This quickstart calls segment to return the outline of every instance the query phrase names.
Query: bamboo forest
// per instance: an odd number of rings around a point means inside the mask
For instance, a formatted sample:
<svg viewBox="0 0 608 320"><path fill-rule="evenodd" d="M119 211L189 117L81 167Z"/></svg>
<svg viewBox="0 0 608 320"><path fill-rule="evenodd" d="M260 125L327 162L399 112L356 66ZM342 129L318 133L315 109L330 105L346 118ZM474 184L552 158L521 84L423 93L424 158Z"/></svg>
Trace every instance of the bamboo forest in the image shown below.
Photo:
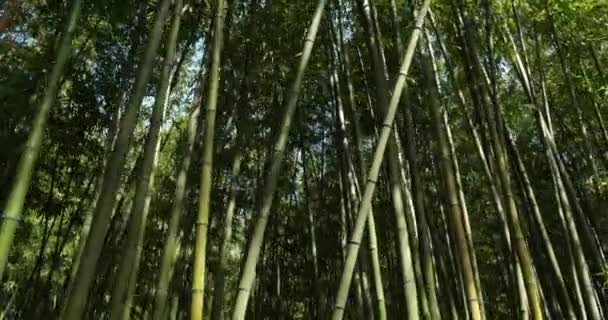
<svg viewBox="0 0 608 320"><path fill-rule="evenodd" d="M0 0L0 320L125 320L129 319L156 320L286 320L290 319L379 320L608 319L608 111L608 1L591 0Z"/></svg>

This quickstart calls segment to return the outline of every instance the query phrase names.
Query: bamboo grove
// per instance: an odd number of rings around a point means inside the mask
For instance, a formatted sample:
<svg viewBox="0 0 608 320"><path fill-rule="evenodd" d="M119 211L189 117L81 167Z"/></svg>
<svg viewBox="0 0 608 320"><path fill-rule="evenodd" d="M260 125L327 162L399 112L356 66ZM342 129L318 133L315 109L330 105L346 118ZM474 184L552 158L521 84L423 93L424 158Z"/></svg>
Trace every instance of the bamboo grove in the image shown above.
<svg viewBox="0 0 608 320"><path fill-rule="evenodd" d="M8 1L0 4L0 319L216 319L411 319L580 319L608 319L608 130L604 121L608 113L608 4L591 0L302 0Z"/></svg>

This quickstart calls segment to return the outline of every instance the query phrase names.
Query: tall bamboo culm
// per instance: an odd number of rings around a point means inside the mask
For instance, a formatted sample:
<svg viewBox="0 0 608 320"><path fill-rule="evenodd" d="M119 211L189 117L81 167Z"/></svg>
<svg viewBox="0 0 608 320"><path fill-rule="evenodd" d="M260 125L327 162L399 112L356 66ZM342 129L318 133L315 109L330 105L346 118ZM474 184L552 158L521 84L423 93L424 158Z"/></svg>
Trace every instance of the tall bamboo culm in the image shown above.
<svg viewBox="0 0 608 320"><path fill-rule="evenodd" d="M106 166L100 195L95 204L91 226L75 277L70 282L70 289L62 312L61 319L70 320L81 320L90 288L94 280L98 262L102 249L107 231L109 227L116 196L120 187L122 174L126 158L138 118L141 105L151 73L167 15L171 0L163 0L158 2L156 14L153 25L149 31L148 42L141 61L135 81L132 95L121 121L113 152Z"/></svg>
<svg viewBox="0 0 608 320"><path fill-rule="evenodd" d="M70 56L72 45L72 39L81 10L83 0L74 0L69 15L67 25L56 54L55 63L48 78L48 85L45 90L36 116L19 162L13 184L0 219L2 223L0 230L0 280L2 279L14 237L16 229L21 219L25 199L30 183L34 168L40 149L49 113L54 103L60 87L65 65Z"/></svg>
<svg viewBox="0 0 608 320"><path fill-rule="evenodd" d="M382 123L382 128L374 154L372 164L367 177L367 181L352 233L348 248L344 269L342 273L332 317L333 320L343 320L346 303L363 233L369 212L371 208L371 204L385 151L387 146L400 98L405 86L406 78L409 71L424 21L432 0L426 0L422 6L416 19L416 23L409 40L407 48L402 61L398 77L395 84L392 96L388 105L386 115Z"/></svg>
<svg viewBox="0 0 608 320"><path fill-rule="evenodd" d="M212 59L209 76L209 86L206 109L204 141L203 148L200 195L199 196L198 216L195 224L196 228L196 235L194 251L194 262L192 280L191 317L192 320L202 320L204 315L204 302L206 267L206 260L207 238L209 218L209 213L211 205L211 188L212 188L215 127L219 86L225 14L227 7L227 1L221 0L217 0L216 5L215 27L214 27L212 51L211 55Z"/></svg>
<svg viewBox="0 0 608 320"><path fill-rule="evenodd" d="M292 122L294 116L305 71L309 61L326 4L328 0L319 0L304 42L304 46L295 78L289 91L285 111L274 147L270 167L266 176L265 183L259 208L258 218L255 224L249 245L238 286L238 292L232 316L232 320L241 320L245 318L245 314L253 283L255 279L255 270L263 242L265 230L267 225L271 207L278 182L279 175L282 167L285 150Z"/></svg>

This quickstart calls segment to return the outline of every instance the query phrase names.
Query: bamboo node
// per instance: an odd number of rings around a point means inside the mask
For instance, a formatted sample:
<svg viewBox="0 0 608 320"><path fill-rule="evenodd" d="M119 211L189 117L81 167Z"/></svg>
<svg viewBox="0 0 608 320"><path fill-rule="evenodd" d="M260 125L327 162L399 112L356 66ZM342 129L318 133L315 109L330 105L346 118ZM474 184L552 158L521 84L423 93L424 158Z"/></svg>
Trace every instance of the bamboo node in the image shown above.
<svg viewBox="0 0 608 320"><path fill-rule="evenodd" d="M0 220L5 219L3 220L8 220L17 222L19 225L23 220L23 219L19 217L14 217L7 214L5 214L0 216Z"/></svg>

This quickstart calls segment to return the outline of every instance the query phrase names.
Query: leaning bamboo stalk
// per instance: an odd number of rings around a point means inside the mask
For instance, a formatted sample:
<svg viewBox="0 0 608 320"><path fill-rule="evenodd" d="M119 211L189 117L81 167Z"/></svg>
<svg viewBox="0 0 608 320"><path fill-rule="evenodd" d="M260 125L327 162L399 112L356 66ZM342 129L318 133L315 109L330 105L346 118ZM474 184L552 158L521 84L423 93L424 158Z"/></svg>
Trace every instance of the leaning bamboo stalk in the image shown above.
<svg viewBox="0 0 608 320"><path fill-rule="evenodd" d="M346 302L353 274L364 229L366 224L367 216L371 208L371 201L373 197L381 165L388 142L401 95L405 86L406 78L411 64L421 31L431 0L426 0L421 9L416 20L415 28L411 35L406 52L403 58L400 70L382 126L382 128L374 154L373 161L368 174L366 186L356 218L355 224L351 236L351 240L348 245L347 256L342 274L332 317L333 320L341 320L344 314ZM418 319L418 314L410 314L410 318Z"/></svg>
<svg viewBox="0 0 608 320"><path fill-rule="evenodd" d="M347 107L351 107L348 113L350 116L350 120L353 125L354 148L359 171L359 176L354 179L357 186L360 200L360 190L359 186L365 181L367 164L363 154L363 135L359 117L360 113L355 98L350 59L347 43L343 40L343 34L342 11L338 10L339 15L338 40L339 48L342 53L340 57L343 64L344 76L346 82L347 96ZM387 316L386 312L385 296L379 259L375 221L373 212L370 212L367 223L368 231L368 245L371 259L372 271L375 292L377 317L378 320L385 320ZM342 1L337 2L341 8ZM339 76L335 78L339 81Z"/></svg>
<svg viewBox="0 0 608 320"><path fill-rule="evenodd" d="M285 111L274 147L271 162L263 192L262 198L259 208L259 216L254 228L238 287L238 292L232 317L233 320L239 320L244 319L248 302L255 277L255 270L263 243L264 235L278 182L280 172L282 167L289 134L292 122L294 116L305 71L309 62L316 37L327 1L328 0L319 0L310 26L305 41L300 61L295 78L289 93L286 106Z"/></svg>
<svg viewBox="0 0 608 320"><path fill-rule="evenodd" d="M552 172L554 173L555 180L565 215L564 214L567 229L572 243L573 254L573 258L578 270L578 274L582 283L582 290L589 314L590 319L597 320L601 319L601 310L595 300L595 292L592 282L590 270L583 252L582 245L573 215L573 209L567 194L562 175L565 171L564 165L559 158L556 144L553 136L549 133L547 123L542 114L537 112L540 124L540 129L548 149L548 157Z"/></svg>
<svg viewBox="0 0 608 320"><path fill-rule="evenodd" d="M557 281L560 296L565 306L564 312L572 319L575 317L570 297L560 268L550 239L533 190L527 172L520 155L517 146L513 140L511 134L507 132L506 137L508 146L511 151L518 169L521 172L526 194L528 197L531 205L533 216L539 228L543 246L548 256L551 268ZM518 51L514 40L506 26L505 28L511 47L511 56L516 65L517 69L522 76L520 79L528 97L530 103L536 104L536 95L529 77L530 73L530 69L522 62L527 60L525 51L523 51L523 60ZM519 42L523 42L522 37Z"/></svg>
<svg viewBox="0 0 608 320"><path fill-rule="evenodd" d="M76 275L72 280L71 289L65 303L65 308L62 313L61 319L76 320L81 319L85 306L89 290L94 280L98 261L103 247L104 239L108 230L115 201L115 197L119 188L126 158L139 114L139 110L145 94L145 89L151 74L152 68L162 33L162 28L169 10L170 0L163 0L158 3L157 12L153 25L149 32L148 44L143 54L142 60L134 86L133 93L128 106L122 118L114 149L105 169L102 188L99 199L96 201L91 228Z"/></svg>
<svg viewBox="0 0 608 320"><path fill-rule="evenodd" d="M48 79L48 86L45 90L38 112L33 122L31 130L22 155L18 165L13 185L0 218L3 222L0 231L0 279L2 279L4 270L6 266L10 250L18 224L20 222L26 196L40 148L49 113L55 101L57 93L60 87L65 65L70 56L72 45L72 37L76 28L76 24L81 11L82 4L83 0L74 0L69 16L66 30L62 38L57 52L56 59Z"/></svg>
<svg viewBox="0 0 608 320"><path fill-rule="evenodd" d="M166 47L165 59L163 66L160 83L150 121L150 128L144 146L142 165L138 178L124 253L124 257L119 265L118 276L111 298L111 319L129 319L133 297L143 249L143 245L151 197L151 192L154 188L154 180L160 146L160 135L170 94L171 74L175 60L176 52L176 47L182 12L183 0L177 0L174 10L173 21Z"/></svg>
<svg viewBox="0 0 608 320"><path fill-rule="evenodd" d="M406 217L411 217L411 214L406 214L406 206L409 200L402 187L403 166L399 158L399 147L396 139L398 128L394 127L393 133L389 138L387 149L388 186L395 219L395 228L397 232L398 256L400 262L401 284L404 294L404 303L407 307L410 315L417 315L420 308L422 311L422 315L426 317L428 313L428 308L425 291L420 291L418 287L423 287L420 271L417 256L417 251L411 249L416 247L413 226ZM388 86L388 74L380 30L377 22L374 3L370 0L361 0L359 2L367 35L368 50L373 64L373 72L376 88L377 103L375 108L379 116L378 121L385 116L390 94Z"/></svg>
<svg viewBox="0 0 608 320"><path fill-rule="evenodd" d="M201 61L199 74L197 82L197 93L191 107L187 128L185 134L185 155L179 166L179 170L176 175L176 181L166 238L163 250L158 282L155 293L154 304L153 319L158 320L163 319L165 313L169 311L166 306L168 302L169 294L169 287L177 258L178 258L181 246L179 231L186 193L188 178L188 174L192 158L196 136L199 131L199 125L201 121L200 113L205 89L208 71L210 50L206 50Z"/></svg>

